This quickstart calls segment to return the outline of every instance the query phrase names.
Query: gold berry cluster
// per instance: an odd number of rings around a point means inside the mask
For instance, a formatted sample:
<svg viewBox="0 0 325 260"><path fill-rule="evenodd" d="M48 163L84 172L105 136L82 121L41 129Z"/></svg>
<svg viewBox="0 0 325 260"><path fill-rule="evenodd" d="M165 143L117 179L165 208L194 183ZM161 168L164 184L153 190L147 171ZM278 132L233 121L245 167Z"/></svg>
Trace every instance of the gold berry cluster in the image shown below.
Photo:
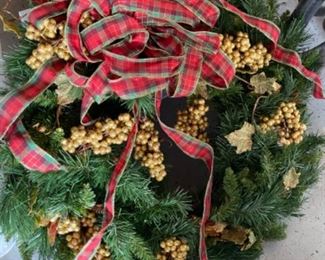
<svg viewBox="0 0 325 260"><path fill-rule="evenodd" d="M96 222L97 221L96 214L95 212L90 212L92 211L88 212L83 218L82 216L80 223L81 221L81 226L84 227L94 227L94 225Z"/></svg>
<svg viewBox="0 0 325 260"><path fill-rule="evenodd" d="M103 245L102 243L99 248L97 252L96 251L95 259L98 260L111 260L111 254L107 245Z"/></svg>
<svg viewBox="0 0 325 260"><path fill-rule="evenodd" d="M292 102L287 103L283 102L274 114L269 117L262 117L260 126L263 133L265 133L270 130L277 130L280 139L279 142L283 145L289 145L293 143L298 144L303 140L303 135L307 128L306 125L300 122L301 116L299 111L296 106L296 103Z"/></svg>
<svg viewBox="0 0 325 260"><path fill-rule="evenodd" d="M132 127L133 123L133 119L129 113L119 114L118 119L114 120L109 118L103 121L97 121L94 126L87 127L83 126L75 127L71 128L71 135L68 139L63 139L61 143L63 150L64 150L70 153L74 153L78 151L79 148L83 150L87 149L91 149L95 155L103 155L111 153L112 149L111 146L114 144L121 144L128 140L128 135Z"/></svg>
<svg viewBox="0 0 325 260"><path fill-rule="evenodd" d="M98 225L93 225L95 226L90 227L92 226L88 226L84 234L86 239L88 240L92 237L99 232L100 228Z"/></svg>
<svg viewBox="0 0 325 260"><path fill-rule="evenodd" d="M158 260L170 260L168 259L175 260L185 260L187 257L188 252L190 248L189 247L186 241L175 238L177 237L174 237L167 239L160 243L160 247L161 249L156 258Z"/></svg>
<svg viewBox="0 0 325 260"><path fill-rule="evenodd" d="M268 65L272 58L272 55L268 51L266 47L261 43L252 46L248 34L242 32L238 32L236 37L226 34L221 36L222 43L221 48L225 53L232 61L237 69L242 69L249 68L250 71L254 73L266 66L270 66Z"/></svg>
<svg viewBox="0 0 325 260"><path fill-rule="evenodd" d="M207 131L208 125L208 119L206 115L209 109L206 103L205 99L199 98L201 99L195 99L191 105L187 109L183 111L178 111L177 122L175 128L200 140L208 143Z"/></svg>
<svg viewBox="0 0 325 260"><path fill-rule="evenodd" d="M85 216L80 219L78 219L79 223L79 230L71 233L68 233L66 236L67 245L73 252L77 254L81 249L87 241L89 239L98 231L98 228L95 228L95 224L97 221L96 213L92 211L88 211Z"/></svg>
<svg viewBox="0 0 325 260"><path fill-rule="evenodd" d="M57 43L54 49L55 53L59 58L64 60L67 61L71 58L70 52L69 52L67 44L65 39L63 39L63 40Z"/></svg>
<svg viewBox="0 0 325 260"><path fill-rule="evenodd" d="M82 27L85 28L93 24L95 20L93 16L89 13L91 12L84 12L81 17L81 18L80 22Z"/></svg>
<svg viewBox="0 0 325 260"><path fill-rule="evenodd" d="M26 64L34 70L39 68L43 64L50 59L56 54L59 58L68 61L71 57L66 42L63 36L64 34L65 22L57 23L56 19L50 18L43 21L39 28L37 28L32 25L27 26L25 35L28 39L39 42L37 48L33 50L32 55L26 60Z"/></svg>
<svg viewBox="0 0 325 260"><path fill-rule="evenodd" d="M67 242L67 246L72 250L74 254L78 254L82 248L92 236L96 234L99 230L99 228L96 224L97 220L96 213L93 211L88 211L85 216L80 219L76 218L70 218L60 219L58 225L58 235L64 235ZM94 259L99 260L110 260L110 251L106 245L101 245L94 258Z"/></svg>
<svg viewBox="0 0 325 260"><path fill-rule="evenodd" d="M73 232L66 235L67 246L76 254L82 249L83 245L83 238L82 240L81 232Z"/></svg>
<svg viewBox="0 0 325 260"><path fill-rule="evenodd" d="M32 51L32 55L28 58L27 57L26 63L28 66L34 70L35 70L42 66L45 62L53 57L54 53L54 48L51 44L47 43L39 43L37 47L37 48Z"/></svg>
<svg viewBox="0 0 325 260"><path fill-rule="evenodd" d="M39 42L37 48L33 51L31 56L26 60L26 64L30 67L35 70L41 67L44 63L50 59L55 55L59 58L67 61L71 59L71 56L64 35L65 25L65 21L58 23L54 18L49 18L44 20L38 28L37 28L32 25L27 26L25 35L27 39L34 41ZM83 12L81 19L81 24L82 28L86 28L94 22L94 17L88 12Z"/></svg>
<svg viewBox="0 0 325 260"><path fill-rule="evenodd" d="M164 164L163 165L164 160L164 156L160 149L159 134L155 127L154 122L148 119L140 124L140 129L137 135L136 140L134 159L141 161L141 164L149 169L150 176L158 181L162 181L167 174Z"/></svg>
<svg viewBox="0 0 325 260"><path fill-rule="evenodd" d="M64 235L68 233L75 232L79 232L80 230L80 221L78 218L74 218L75 217L71 218L64 218L59 220L58 227L58 234L60 235Z"/></svg>

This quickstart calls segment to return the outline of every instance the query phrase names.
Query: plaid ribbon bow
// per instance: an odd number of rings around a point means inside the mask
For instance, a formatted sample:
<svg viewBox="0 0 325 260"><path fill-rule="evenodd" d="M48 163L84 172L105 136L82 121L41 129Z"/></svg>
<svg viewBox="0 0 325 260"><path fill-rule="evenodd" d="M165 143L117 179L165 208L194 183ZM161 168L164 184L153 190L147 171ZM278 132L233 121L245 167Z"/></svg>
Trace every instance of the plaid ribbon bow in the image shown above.
<svg viewBox="0 0 325 260"><path fill-rule="evenodd" d="M45 18L54 17L59 20L65 15L67 20L65 34L69 49L74 59L68 63L58 60L51 60L38 70L28 83L21 89L6 96L0 103L0 137L7 139L9 147L18 160L28 168L45 173L62 169L58 162L35 144L28 135L21 122L18 118L29 104L55 81L58 74L64 71L73 85L85 89L82 103L81 122L88 125L87 112L94 102L102 103L108 93L114 93L123 99L132 99L154 93L157 118L162 128L167 134L188 156L203 160L207 166L209 175L204 201L204 209L200 227L200 259L207 259L204 228L210 214L214 154L211 146L166 125L160 120L160 108L164 90L171 97L183 97L193 94L200 77L213 87L226 88L236 74L233 64L220 50L220 40L219 35L210 31L216 24L219 14L217 6L208 0L157 0L153 1L141 0L56 0L38 6L23 15L22 20L38 27ZM294 52L286 50L277 44L280 30L271 22L245 14L234 6L223 0L219 0L219 5L240 17L248 24L256 28L263 33L273 42L272 49L273 59L290 66L315 83L314 97L322 98L320 79L317 75L303 67L298 55ZM102 227L98 234L91 238L77 257L78 260L91 259L99 246L106 230L114 219L114 201L117 185L131 155L138 127L139 115L135 112L135 122L125 147L108 184L105 205L105 215ZM99 63L97 70L89 78L77 73L75 67L78 62ZM90 11L98 21L80 32L79 28L81 17L85 11Z"/></svg>

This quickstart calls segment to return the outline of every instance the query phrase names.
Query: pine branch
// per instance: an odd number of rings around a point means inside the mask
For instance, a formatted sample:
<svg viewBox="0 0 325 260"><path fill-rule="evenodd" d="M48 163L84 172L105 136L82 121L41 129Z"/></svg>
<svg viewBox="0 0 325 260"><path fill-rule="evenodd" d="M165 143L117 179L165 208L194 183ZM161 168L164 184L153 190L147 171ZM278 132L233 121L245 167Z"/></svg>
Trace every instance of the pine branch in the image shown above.
<svg viewBox="0 0 325 260"><path fill-rule="evenodd" d="M135 222L138 219L145 219L148 225L153 225L157 227L161 226L167 219L172 222L177 222L177 219L187 217L188 213L191 209L191 205L190 200L187 194L181 191L177 191L176 193L170 194L163 198L161 198L159 202L152 206L149 206L143 209L135 215Z"/></svg>
<svg viewBox="0 0 325 260"><path fill-rule="evenodd" d="M134 226L129 221L125 220L115 220L113 224L108 229L104 238L105 243L107 244L111 251L114 259L133 259L133 252L137 246L137 253L144 256L144 259L154 259L154 255L150 254L151 251L140 237L136 234ZM141 243L138 244L133 244L137 241Z"/></svg>
<svg viewBox="0 0 325 260"><path fill-rule="evenodd" d="M231 217L229 216L231 216L236 213L239 207L241 200L241 192L237 178L234 173L235 172L231 169L229 167L226 171L224 178L223 184L223 188L225 193L225 196L224 201L218 209L213 213L211 218L216 221L225 221Z"/></svg>
<svg viewBox="0 0 325 260"><path fill-rule="evenodd" d="M0 194L0 227L3 234L8 237L12 237L18 234L18 238L25 241L29 238L31 232L33 232L36 228L34 220L29 213L29 204L30 182L24 177L22 177L18 180L8 181L6 184L5 189L2 190Z"/></svg>
<svg viewBox="0 0 325 260"><path fill-rule="evenodd" d="M155 113L154 100L153 96L152 95L148 95L140 98L128 100L123 101L123 105L131 112L133 111L134 105L136 105L140 114L146 117L153 118Z"/></svg>
<svg viewBox="0 0 325 260"><path fill-rule="evenodd" d="M118 186L118 190L116 195L119 202L124 205L124 204L128 205L129 204L133 205L137 208L140 209L144 208L151 207L158 203L158 200L155 193L149 186L151 183L150 179L142 176L144 174L140 173L141 169L137 163L132 163L123 175Z"/></svg>
<svg viewBox="0 0 325 260"><path fill-rule="evenodd" d="M156 259L153 253L150 249L151 248L149 245L142 237L136 235L134 236L133 236L131 241L130 242L130 250L135 257L140 260L152 260Z"/></svg>
<svg viewBox="0 0 325 260"><path fill-rule="evenodd" d="M4 55L4 59L5 63L4 68L1 69L7 80L6 83L7 87L1 90L0 94L3 95L7 93L11 90L19 89L26 84L26 83L31 77L34 73L32 69L31 69L26 65L25 60L29 57L36 45L34 42L30 41L25 38L23 38L17 46L13 46L10 53Z"/></svg>
<svg viewBox="0 0 325 260"><path fill-rule="evenodd" d="M279 223L274 223L272 224L267 226L263 232L263 239L268 240L281 240L286 238L286 234L285 230L287 226L285 225L287 224Z"/></svg>
<svg viewBox="0 0 325 260"><path fill-rule="evenodd" d="M261 245L259 244L258 243L248 250L244 251L241 251L239 247L230 243L226 243L220 242L213 246L210 246L208 253L209 257L209 259L218 260L234 260L232 259L241 260L251 260L258 259L262 252Z"/></svg>
<svg viewBox="0 0 325 260"><path fill-rule="evenodd" d="M298 51L302 49L306 43L310 38L310 36L305 30L305 25L303 19L294 19L288 23L288 21L284 19L280 25L281 33L279 41L279 45L280 44L285 47L291 49Z"/></svg>

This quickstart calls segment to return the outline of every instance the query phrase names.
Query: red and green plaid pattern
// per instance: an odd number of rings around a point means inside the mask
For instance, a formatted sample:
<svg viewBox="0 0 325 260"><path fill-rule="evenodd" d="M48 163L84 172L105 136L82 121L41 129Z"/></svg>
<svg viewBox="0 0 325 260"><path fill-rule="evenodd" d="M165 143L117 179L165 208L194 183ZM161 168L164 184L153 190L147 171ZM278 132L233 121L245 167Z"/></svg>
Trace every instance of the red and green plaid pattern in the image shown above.
<svg viewBox="0 0 325 260"><path fill-rule="evenodd" d="M59 72L64 68L65 63L59 60L54 60L47 63L44 67L37 71L26 85L21 89L10 93L3 98L0 102L0 136L7 140L10 150L21 163L28 169L44 173L58 170L62 168L56 160L35 144L27 133L22 124L18 119L24 110L44 91L53 83Z"/></svg>
<svg viewBox="0 0 325 260"><path fill-rule="evenodd" d="M114 0L112 8L112 13L144 13L150 17L162 19L166 18L166 20L173 21L177 23L181 23L186 24L193 26L199 23L200 19L193 13L184 6L180 4L175 1L165 0L155 1L151 1L141 0L143 1L135 0ZM212 9L209 11L213 11L213 7Z"/></svg>
<svg viewBox="0 0 325 260"><path fill-rule="evenodd" d="M220 38L216 33L200 29L214 26L218 20L219 9L208 0L157 0L153 1L143 0L59 0L49 2L31 9L21 19L38 27L45 18L59 16L65 12L67 16L67 25L65 31L68 47L74 58L72 62L53 61L37 71L33 77L24 88L8 95L0 103L0 138L7 138L9 146L16 158L22 162L29 169L47 172L60 169L60 165L48 154L32 142L18 118L27 106L53 82L60 71L64 70L72 83L84 90L82 105L81 121L84 125L91 123L86 114L94 102L102 103L112 91L123 99L133 99L156 92L156 107L157 117L163 129L169 136L187 155L204 161L209 171L209 177L204 200L204 209L200 231L200 259L207 259L204 228L210 214L213 164L213 151L210 146L165 125L160 119L160 108L162 97L162 91L166 89L170 96L177 97L187 96L193 93L200 78L216 88L226 88L235 75L235 70L231 62L220 50ZM295 68L303 75L314 82L316 86L314 95L322 98L322 93L319 76L303 67L298 55L277 45L280 31L275 25L268 21L248 15L224 0L218 1L226 9L242 18L245 22L261 31L273 42L273 59ZM117 164L107 188L107 195L105 203L105 217L101 231L90 240L78 256L80 260L91 259L100 244L105 231L114 218L114 201L117 185L131 155L137 130L137 121L129 137L126 147ZM101 63L98 68L89 78L78 74L73 67L79 62ZM84 11L90 11L98 18L97 22L80 32L80 19ZM186 29L181 24L187 24Z"/></svg>
<svg viewBox="0 0 325 260"><path fill-rule="evenodd" d="M90 61L94 62L95 59L92 57L88 57L84 52L82 40L79 29L80 23L81 18L83 13L91 9L92 5L90 0L72 0L69 6L67 11L67 15L65 31L65 37L67 41L69 50L75 59L79 61Z"/></svg>
<svg viewBox="0 0 325 260"><path fill-rule="evenodd" d="M59 72L62 71L65 65L65 62L58 60L51 60L38 70L24 87L16 91L11 92L6 95L0 102L0 138L4 138L9 128L18 118L27 107L54 82Z"/></svg>
<svg viewBox="0 0 325 260"><path fill-rule="evenodd" d="M192 12L203 22L209 26L212 27L216 24L217 21L219 16L219 9L208 0L175 0L180 3L190 10Z"/></svg>
<svg viewBox="0 0 325 260"><path fill-rule="evenodd" d="M115 212L115 196L118 184L121 177L127 165L132 153L134 146L136 137L138 130L138 126L139 118L136 111L135 116L136 120L128 137L127 143L115 167L107 186L107 190L104 208L105 213L103 222L99 233L92 237L84 247L82 251L78 255L75 259L82 260L87 260L92 259L97 250L101 243L101 241L105 232L112 222L114 218Z"/></svg>
<svg viewBox="0 0 325 260"><path fill-rule="evenodd" d="M10 130L10 134L7 141L8 147L18 161L22 163L28 169L33 171L37 171L43 173L48 173L64 169L56 160L37 145L35 143L31 138L25 128L22 122L19 120L13 124Z"/></svg>
<svg viewBox="0 0 325 260"><path fill-rule="evenodd" d="M140 24L137 20L131 17L124 14L118 13L111 16L103 18L98 22L90 26L82 31L81 35L86 48L92 55L103 50L109 46L110 50L115 47L110 44L118 40L123 39L128 42L130 41L129 36L131 39L132 43L128 46L133 48L127 52L134 52L134 47L138 53L142 52L149 37L149 34L144 26ZM134 41L133 37L137 38L137 42ZM125 43L123 43L123 47L125 47Z"/></svg>
<svg viewBox="0 0 325 260"><path fill-rule="evenodd" d="M280 46L276 46L278 47L274 49L272 53L273 57L273 61L274 60L285 65L288 65L294 68L302 75L307 78L315 84L314 91L314 97L319 98L324 98L322 87L322 84L318 74L315 73L305 68L302 64L301 60L299 56L296 52L289 50L285 49Z"/></svg>

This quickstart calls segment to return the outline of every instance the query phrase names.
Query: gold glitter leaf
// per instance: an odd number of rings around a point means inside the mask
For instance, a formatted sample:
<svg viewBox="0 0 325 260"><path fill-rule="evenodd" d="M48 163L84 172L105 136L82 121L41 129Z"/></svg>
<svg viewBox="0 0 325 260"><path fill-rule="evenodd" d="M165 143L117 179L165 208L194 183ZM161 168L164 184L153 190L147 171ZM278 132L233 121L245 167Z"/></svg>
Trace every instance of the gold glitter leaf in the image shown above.
<svg viewBox="0 0 325 260"><path fill-rule="evenodd" d="M296 188L299 183L299 179L301 174L297 172L295 168L291 168L284 176L283 179L283 183L285 187L286 190L290 190Z"/></svg>
<svg viewBox="0 0 325 260"><path fill-rule="evenodd" d="M21 38L21 32L17 21L10 12L2 10L0 10L0 19L3 24L3 31L15 33L18 38Z"/></svg>
<svg viewBox="0 0 325 260"><path fill-rule="evenodd" d="M208 89L206 82L202 80L200 80L197 85L195 92L198 95L204 98L204 99L208 99L209 98Z"/></svg>
<svg viewBox="0 0 325 260"><path fill-rule="evenodd" d="M279 91L281 89L281 85L278 83L277 83L275 78L269 78L265 75L264 71L263 73L257 74L251 77L250 82L250 84L254 87L254 91L253 92L260 95L264 95L265 93L272 94L275 92Z"/></svg>
<svg viewBox="0 0 325 260"><path fill-rule="evenodd" d="M235 131L226 136L225 137L231 145L237 147L236 153L239 154L249 151L251 151L253 142L252 140L252 136L255 132L255 127L251 124L247 122L245 122L241 129Z"/></svg>
<svg viewBox="0 0 325 260"><path fill-rule="evenodd" d="M220 222L212 222L208 223L205 229L206 236L211 238L214 243L219 241L235 243L233 244L240 246L242 252L243 251L247 250L250 248L254 245L257 240L252 230L241 226L231 226L226 223Z"/></svg>
<svg viewBox="0 0 325 260"><path fill-rule="evenodd" d="M247 240L246 240L244 245L241 247L241 251L245 251L249 249L254 245L257 240L255 235L253 231L250 229L248 229L247 234Z"/></svg>
<svg viewBox="0 0 325 260"><path fill-rule="evenodd" d="M81 98L82 94L82 89L80 88L75 87L68 81L67 77L63 74L62 74L60 75L59 75L54 83L57 85L56 93L57 95L57 101L58 105L64 106L72 103L76 100Z"/></svg>
<svg viewBox="0 0 325 260"><path fill-rule="evenodd" d="M207 224L205 229L206 235L206 236L211 237L219 236L223 233L225 229L228 225L228 224L221 222L217 222L215 223L211 223Z"/></svg>

